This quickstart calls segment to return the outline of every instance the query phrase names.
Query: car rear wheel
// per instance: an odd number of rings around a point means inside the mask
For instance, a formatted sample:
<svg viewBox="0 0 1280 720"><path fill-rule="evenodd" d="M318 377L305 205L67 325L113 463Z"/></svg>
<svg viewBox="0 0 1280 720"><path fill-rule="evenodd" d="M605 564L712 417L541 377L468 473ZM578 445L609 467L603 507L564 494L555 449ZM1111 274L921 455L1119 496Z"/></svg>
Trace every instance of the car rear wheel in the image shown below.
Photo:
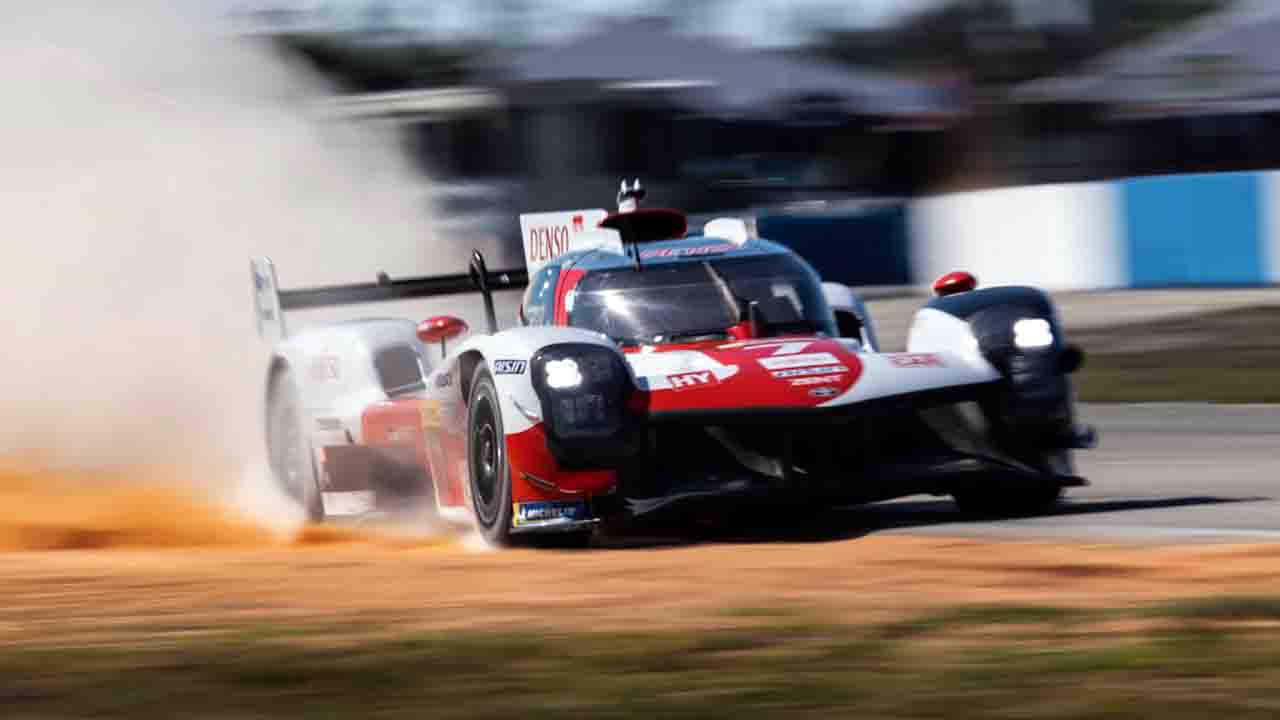
<svg viewBox="0 0 1280 720"><path fill-rule="evenodd" d="M497 546L511 545L512 507L510 470L498 396L494 383L486 367L481 364L473 376L468 406L467 447L469 488L476 527L487 542Z"/></svg>
<svg viewBox="0 0 1280 720"><path fill-rule="evenodd" d="M319 490L310 443L306 435L296 389L291 372L286 368L273 373L269 386L268 396L267 439L270 468L279 488L305 508L309 520L318 522L324 519L323 501Z"/></svg>

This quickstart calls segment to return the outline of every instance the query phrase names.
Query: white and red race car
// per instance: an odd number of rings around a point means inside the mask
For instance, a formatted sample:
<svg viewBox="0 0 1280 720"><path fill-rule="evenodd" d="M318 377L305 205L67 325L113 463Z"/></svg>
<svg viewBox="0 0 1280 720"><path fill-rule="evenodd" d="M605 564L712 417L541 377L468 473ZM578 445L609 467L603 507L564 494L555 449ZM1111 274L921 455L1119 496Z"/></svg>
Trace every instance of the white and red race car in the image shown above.
<svg viewBox="0 0 1280 720"><path fill-rule="evenodd" d="M984 512L1033 509L1055 502L1063 488L1086 484L1074 473L1071 450L1091 445L1091 432L1076 425L1069 375L1083 360L1080 351L1066 344L1053 305L1043 292L1027 287L978 288L969 275L955 272L935 284L936 297L915 314L906 353L880 353L867 309L849 288L823 282L809 265L783 246L750 235L748 224L733 218L715 220L691 235L680 212L638 207L644 191L624 185L617 213L594 210L522 216L528 268L490 273L477 252L467 274L279 292L270 260L252 261L260 332L276 339L266 388L267 442L275 477L316 519L413 499L432 503L442 516L473 523L491 544L509 544L525 534L565 533L584 538L602 522L699 504L756 501L818 505L861 503L917 494L952 495L962 506ZM313 328L286 337L283 313L293 309L476 292L485 299L489 328L474 334L457 317L437 316L424 321L372 319ZM523 289L518 327L497 329L491 293ZM441 361L432 362L427 347L442 345Z"/></svg>

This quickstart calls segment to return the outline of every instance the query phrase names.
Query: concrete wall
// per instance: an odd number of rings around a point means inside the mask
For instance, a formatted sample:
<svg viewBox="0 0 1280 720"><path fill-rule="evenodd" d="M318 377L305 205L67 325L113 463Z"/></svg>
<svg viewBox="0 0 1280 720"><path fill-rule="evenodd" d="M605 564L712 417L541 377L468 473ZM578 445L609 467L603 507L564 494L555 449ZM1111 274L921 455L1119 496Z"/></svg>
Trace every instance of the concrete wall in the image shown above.
<svg viewBox="0 0 1280 720"><path fill-rule="evenodd" d="M1126 282L1129 261L1122 242L1120 201L1115 189L1103 183L1014 188L940 196L916 201L909 212L913 277L922 284L958 268L974 273L984 285L1030 284L1052 289L1091 289L1121 286Z"/></svg>
<svg viewBox="0 0 1280 720"><path fill-rule="evenodd" d="M1033 284L1060 291L1139 287L1259 285L1280 282L1280 173L1229 173L1225 174L1168 176L1093 183L1036 186L944 195L915 201L909 209L909 239L912 278L921 285L946 272L959 269L975 273L983 285Z"/></svg>

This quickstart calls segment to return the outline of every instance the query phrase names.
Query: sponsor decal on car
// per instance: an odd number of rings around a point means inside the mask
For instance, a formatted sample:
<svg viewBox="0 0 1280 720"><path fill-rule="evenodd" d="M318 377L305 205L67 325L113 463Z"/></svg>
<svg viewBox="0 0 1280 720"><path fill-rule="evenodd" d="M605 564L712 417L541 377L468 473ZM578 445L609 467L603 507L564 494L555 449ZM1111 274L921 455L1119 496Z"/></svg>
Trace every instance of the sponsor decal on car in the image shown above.
<svg viewBox="0 0 1280 720"><path fill-rule="evenodd" d="M716 375L710 371L703 372L691 372L667 376L667 381L671 389L682 389L694 387L710 385L718 382Z"/></svg>
<svg viewBox="0 0 1280 720"><path fill-rule="evenodd" d="M513 375L524 374L527 366L527 361L523 360L517 360L507 359L505 360L495 360L493 363L494 373L500 375Z"/></svg>
<svg viewBox="0 0 1280 720"><path fill-rule="evenodd" d="M536 502L513 503L513 525L517 527L532 524L554 521L578 521L588 519L586 501L534 501Z"/></svg>
<svg viewBox="0 0 1280 720"><path fill-rule="evenodd" d="M848 368L842 365L834 365L830 366L820 366L782 370L778 370L771 373L774 378L781 379L785 379L805 377L819 375L836 375L848 372Z"/></svg>
<svg viewBox="0 0 1280 720"><path fill-rule="evenodd" d="M643 259L685 257L719 254L732 251L736 249L733 244L721 244L707 245L685 248L673 248L651 249L642 251L639 256Z"/></svg>
<svg viewBox="0 0 1280 720"><path fill-rule="evenodd" d="M808 377L791 380L790 384L795 387L800 387L818 385L827 385L840 383L842 379L840 375L825 375L827 376Z"/></svg>
<svg viewBox="0 0 1280 720"><path fill-rule="evenodd" d="M803 354L762 357L757 360L765 369L776 370L839 364L839 360L829 352L819 352Z"/></svg>
<svg viewBox="0 0 1280 720"><path fill-rule="evenodd" d="M742 349L754 351L771 349L774 356L800 354L811 345L815 343L811 340L751 340L731 343L718 346L720 350L737 349Z"/></svg>
<svg viewBox="0 0 1280 720"><path fill-rule="evenodd" d="M585 248L584 239L592 235L592 231L607 217L608 213L600 209L524 214L519 217L524 246L527 269L531 275L556 258L574 250Z"/></svg>
<svg viewBox="0 0 1280 720"><path fill-rule="evenodd" d="M819 398L829 398L837 395L839 391L833 388L827 387L823 387L819 388L816 388L810 391L808 395Z"/></svg>
<svg viewBox="0 0 1280 720"><path fill-rule="evenodd" d="M631 366L641 388L649 391L668 390L726 381L740 371L737 365L725 365L705 353L694 351L673 351L658 353L630 353L626 359ZM703 378L688 376L710 374L706 382L702 382Z"/></svg>
<svg viewBox="0 0 1280 720"><path fill-rule="evenodd" d="M913 354L890 354L886 356L891 364L899 368L915 368L938 367L945 367L945 363L939 355L931 353L915 353Z"/></svg>

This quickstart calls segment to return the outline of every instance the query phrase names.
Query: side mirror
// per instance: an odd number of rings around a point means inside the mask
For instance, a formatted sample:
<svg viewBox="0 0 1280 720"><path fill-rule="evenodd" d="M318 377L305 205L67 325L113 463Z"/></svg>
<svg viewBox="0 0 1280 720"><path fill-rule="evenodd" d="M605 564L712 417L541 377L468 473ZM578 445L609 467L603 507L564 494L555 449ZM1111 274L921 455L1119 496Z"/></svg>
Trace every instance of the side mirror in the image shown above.
<svg viewBox="0 0 1280 720"><path fill-rule="evenodd" d="M937 296L942 297L960 293L973 291L977 286L978 282L975 276L967 272L958 271L944 274L933 284L933 291Z"/></svg>
<svg viewBox="0 0 1280 720"><path fill-rule="evenodd" d="M439 342L441 346L442 355L445 351L446 342L467 332L469 328L465 321L453 316L435 316L422 321L417 327L416 333L418 338L425 343L429 344Z"/></svg>

